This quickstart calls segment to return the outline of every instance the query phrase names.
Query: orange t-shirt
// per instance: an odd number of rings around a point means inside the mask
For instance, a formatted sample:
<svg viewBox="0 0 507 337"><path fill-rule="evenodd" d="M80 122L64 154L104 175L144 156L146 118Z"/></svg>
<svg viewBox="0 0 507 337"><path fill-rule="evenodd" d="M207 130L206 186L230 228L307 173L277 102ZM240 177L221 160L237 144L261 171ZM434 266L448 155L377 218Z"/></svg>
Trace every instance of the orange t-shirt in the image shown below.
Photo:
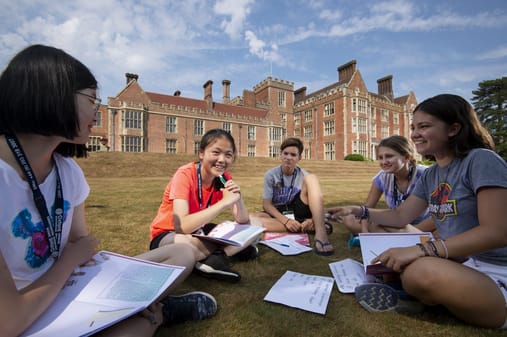
<svg viewBox="0 0 507 337"><path fill-rule="evenodd" d="M198 183L196 163L192 162L180 167L170 180L165 189L160 207L156 216L152 222L150 228L150 240L152 240L161 233L168 231L174 231L173 206L174 199L180 199L187 200L189 204L189 214L195 213L201 210L199 203L198 188ZM221 191L216 189L212 186L208 189L202 188L202 208L206 208L208 205L213 205L222 199L223 195ZM232 178L228 172L227 171L224 175L228 181Z"/></svg>

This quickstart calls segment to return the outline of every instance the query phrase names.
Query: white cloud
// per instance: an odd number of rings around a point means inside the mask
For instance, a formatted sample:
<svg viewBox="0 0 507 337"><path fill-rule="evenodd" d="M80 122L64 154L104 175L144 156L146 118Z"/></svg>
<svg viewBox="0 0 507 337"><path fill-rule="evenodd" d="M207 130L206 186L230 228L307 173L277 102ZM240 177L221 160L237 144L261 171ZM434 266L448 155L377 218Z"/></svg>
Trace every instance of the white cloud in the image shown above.
<svg viewBox="0 0 507 337"><path fill-rule="evenodd" d="M247 17L250 12L250 6L253 2L253 0L218 0L214 7L214 12L219 15L229 16L231 18L222 20L220 25L224 32L228 35L233 39L239 38L242 32L245 21Z"/></svg>
<svg viewBox="0 0 507 337"><path fill-rule="evenodd" d="M487 60L498 59L502 58L507 57L507 46L501 46L497 48L492 50L487 51L481 54L476 57L477 60Z"/></svg>

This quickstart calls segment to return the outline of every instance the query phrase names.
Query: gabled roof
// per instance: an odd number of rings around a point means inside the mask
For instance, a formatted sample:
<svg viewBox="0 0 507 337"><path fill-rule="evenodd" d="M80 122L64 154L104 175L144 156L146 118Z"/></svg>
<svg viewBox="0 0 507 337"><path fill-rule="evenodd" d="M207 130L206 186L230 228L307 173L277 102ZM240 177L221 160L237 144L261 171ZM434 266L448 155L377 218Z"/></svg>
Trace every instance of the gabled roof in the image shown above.
<svg viewBox="0 0 507 337"><path fill-rule="evenodd" d="M162 94L150 92L145 92L151 101L163 104L181 106L186 106L191 108L195 108L206 111L208 109L206 100L202 100L178 96ZM268 110L256 108L241 106L213 102L213 109L217 112L253 117L262 118L266 116L268 112Z"/></svg>

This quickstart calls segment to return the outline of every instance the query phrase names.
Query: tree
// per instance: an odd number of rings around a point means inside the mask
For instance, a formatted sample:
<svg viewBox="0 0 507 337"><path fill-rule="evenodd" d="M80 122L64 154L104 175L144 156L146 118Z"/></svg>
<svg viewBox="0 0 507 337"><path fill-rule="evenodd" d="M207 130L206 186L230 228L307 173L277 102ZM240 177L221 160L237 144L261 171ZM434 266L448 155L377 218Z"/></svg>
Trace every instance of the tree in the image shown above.
<svg viewBox="0 0 507 337"><path fill-rule="evenodd" d="M479 83L479 89L472 92L475 95L472 99L474 106L480 120L488 130L492 136L496 146L496 152L506 160L507 160L507 80L507 76L493 80L486 80Z"/></svg>

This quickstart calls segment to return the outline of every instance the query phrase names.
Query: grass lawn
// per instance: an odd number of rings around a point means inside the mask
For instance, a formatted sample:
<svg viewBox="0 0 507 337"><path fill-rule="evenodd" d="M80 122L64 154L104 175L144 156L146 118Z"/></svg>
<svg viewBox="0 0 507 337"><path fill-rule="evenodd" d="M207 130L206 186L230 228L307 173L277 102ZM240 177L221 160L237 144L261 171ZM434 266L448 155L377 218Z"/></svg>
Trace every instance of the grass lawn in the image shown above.
<svg viewBox="0 0 507 337"><path fill-rule="evenodd" d="M448 312L440 308L432 308L419 315L402 315L393 313L371 314L358 305L353 296L340 293L335 285L332 292L326 315L315 314L264 301L264 297L272 286L287 270L302 273L333 277L327 264L350 257L361 261L359 248L347 249L348 233L335 223L335 229L330 238L335 248L335 254L329 257L318 256L311 252L291 257L281 255L265 246L259 245L260 255L257 260L233 264L233 268L241 273L243 279L236 284L206 279L192 274L178 290L182 292L199 290L211 293L218 300L219 310L214 318L200 322L192 322L158 330L157 336L235 336L373 336L377 337L398 336L412 337L419 336L506 336L505 332L470 327L453 318ZM86 208L88 226L102 240L99 248L129 255L136 255L148 249L149 225L157 211L165 185L177 167L196 158L187 156L162 154L92 153L89 158L78 160L86 175L91 188ZM320 177L326 206L362 203L367 195L373 175L379 170L377 164L368 162L330 162L301 160L301 166ZM238 158L231 171L234 180L238 182L249 210L253 212L261 210L261 199L264 171L280 163L277 159L259 158ZM231 219L230 214L225 214L217 220Z"/></svg>

